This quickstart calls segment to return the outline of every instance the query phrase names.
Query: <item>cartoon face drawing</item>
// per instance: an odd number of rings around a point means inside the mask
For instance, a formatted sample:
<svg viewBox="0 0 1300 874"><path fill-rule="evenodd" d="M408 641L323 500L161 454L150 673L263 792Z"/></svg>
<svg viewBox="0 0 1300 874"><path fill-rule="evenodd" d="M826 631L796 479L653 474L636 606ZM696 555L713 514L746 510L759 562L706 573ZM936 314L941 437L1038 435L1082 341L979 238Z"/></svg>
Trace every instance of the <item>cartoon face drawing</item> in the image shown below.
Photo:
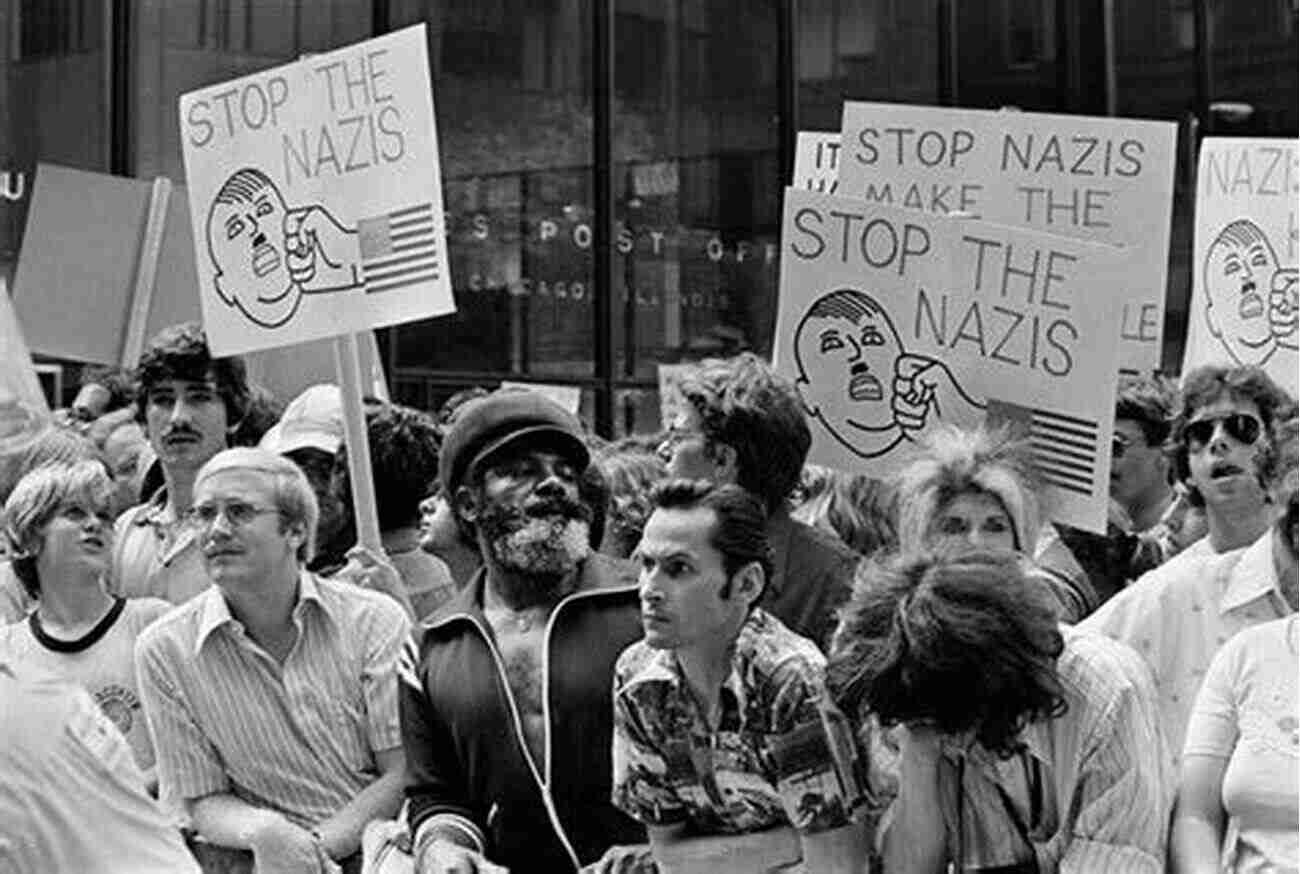
<svg viewBox="0 0 1300 874"><path fill-rule="evenodd" d="M1261 229L1249 220L1237 220L1225 227L1210 246L1204 263L1204 280L1207 293L1206 319L1211 333L1217 337L1233 360L1240 365L1262 365L1275 350L1274 330L1270 322L1269 307L1274 277L1279 267L1275 252Z"/></svg>
<svg viewBox="0 0 1300 874"><path fill-rule="evenodd" d="M268 328L281 326L293 316L300 302L302 289L290 276L285 234L285 220L288 209L278 189L265 174L255 168L243 168L234 173L222 186L210 209L207 226L207 239L210 256L215 269L214 282L222 301L242 311L251 321Z"/></svg>
<svg viewBox="0 0 1300 874"><path fill-rule="evenodd" d="M796 330L794 345L798 373L797 387L809 416L817 420L842 444L863 457L874 457L890 450L903 436L892 405L896 361L905 351L888 313L869 295L853 289L839 289L819 298L808 310Z"/></svg>

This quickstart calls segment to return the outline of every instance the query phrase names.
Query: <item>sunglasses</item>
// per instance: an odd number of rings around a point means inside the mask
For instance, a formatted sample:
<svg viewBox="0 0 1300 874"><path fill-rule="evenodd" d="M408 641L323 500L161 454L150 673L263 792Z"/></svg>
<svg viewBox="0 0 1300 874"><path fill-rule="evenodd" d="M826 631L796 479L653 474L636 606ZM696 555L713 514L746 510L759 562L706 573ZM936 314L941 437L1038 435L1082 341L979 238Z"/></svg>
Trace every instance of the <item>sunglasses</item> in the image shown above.
<svg viewBox="0 0 1300 874"><path fill-rule="evenodd" d="M1119 460L1123 459L1128 450L1133 444L1127 436L1116 433L1112 439L1112 459Z"/></svg>
<svg viewBox="0 0 1300 874"><path fill-rule="evenodd" d="M1189 445L1203 446L1211 440L1218 426L1222 424L1224 431L1236 441L1248 445L1255 443L1262 433L1263 425L1258 419L1251 415L1238 413L1225 416L1204 418L1188 423L1185 428L1185 434Z"/></svg>

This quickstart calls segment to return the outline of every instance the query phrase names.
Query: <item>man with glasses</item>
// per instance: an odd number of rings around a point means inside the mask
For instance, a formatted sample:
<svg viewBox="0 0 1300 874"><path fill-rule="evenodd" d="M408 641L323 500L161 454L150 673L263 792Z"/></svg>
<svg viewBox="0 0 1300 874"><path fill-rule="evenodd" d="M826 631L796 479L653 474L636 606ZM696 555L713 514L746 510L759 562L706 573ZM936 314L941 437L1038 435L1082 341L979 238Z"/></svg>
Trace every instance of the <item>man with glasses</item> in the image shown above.
<svg viewBox="0 0 1300 874"><path fill-rule="evenodd" d="M735 483L761 498L768 512L767 535L774 552L773 572L760 605L790 628L825 649L835 622L834 610L847 599L858 556L834 536L791 518L787 500L798 485L812 439L801 401L794 387L753 354L745 353L729 360L708 360L681 379L680 390L685 402L659 451L673 477L704 479L714 483Z"/></svg>
<svg viewBox="0 0 1300 874"><path fill-rule="evenodd" d="M410 625L403 610L387 596L315 576L304 569L317 526L317 500L304 474L291 460L262 449L231 449L218 454L197 472L189 517L212 587L157 622L142 635L135 654L141 694L156 749L162 797L182 803L204 844L251 851L258 872L359 871L362 829L370 820L393 817L399 808L405 766L397 703L397 661Z"/></svg>
<svg viewBox="0 0 1300 874"><path fill-rule="evenodd" d="M1205 509L1208 534L1171 560L1140 578L1081 624L1133 646L1154 671L1163 726L1174 759L1172 775L1176 775L1188 718L1203 676L1216 650L1232 635L1246 627L1295 612L1294 587L1286 594L1273 555L1273 523L1279 511L1265 484L1278 461L1279 449L1278 431L1283 423L1295 415L1295 402L1259 368L1210 366L1192 371L1184 380L1182 401L1171 432L1170 451L1176 479L1187 487L1190 502Z"/></svg>
<svg viewBox="0 0 1300 874"><path fill-rule="evenodd" d="M177 605L185 602L209 586L195 532L184 524L184 517L191 505L195 476L202 465L229 445L229 438L247 411L250 396L244 364L240 358L212 358L203 329L196 323L186 323L163 329L146 346L138 365L137 416L161 465L165 486L143 503L123 513L116 522L111 581L124 597L158 597Z"/></svg>

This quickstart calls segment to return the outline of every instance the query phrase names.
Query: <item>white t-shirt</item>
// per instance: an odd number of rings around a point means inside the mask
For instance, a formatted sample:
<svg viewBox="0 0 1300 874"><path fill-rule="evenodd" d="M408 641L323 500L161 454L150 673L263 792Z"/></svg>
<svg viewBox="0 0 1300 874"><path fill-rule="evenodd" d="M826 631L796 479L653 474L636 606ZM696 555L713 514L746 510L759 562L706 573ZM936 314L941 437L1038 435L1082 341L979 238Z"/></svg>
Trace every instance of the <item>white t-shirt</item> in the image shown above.
<svg viewBox="0 0 1300 874"><path fill-rule="evenodd" d="M26 874L30 872L95 872L99 874L199 874L199 869L176 830L145 791L141 775L123 738L82 688L24 665L0 661L0 811L0 874Z"/></svg>
<svg viewBox="0 0 1300 874"><path fill-rule="evenodd" d="M1225 842L1225 869L1240 874L1300 870L1300 779L1296 778L1300 760L1300 698L1297 675L1300 668L1297 643L1300 620L1293 616L1242 630L1217 652L1194 703L1183 756L1203 755L1227 760L1221 796L1230 823Z"/></svg>
<svg viewBox="0 0 1300 874"><path fill-rule="evenodd" d="M78 684L88 692L129 743L137 765L147 771L153 767L155 757L138 693L134 665L134 645L139 634L157 618L171 609L173 605L156 598L119 599L106 618L79 641L52 640L33 627L34 614L19 622L0 628L0 660L29 665L46 673Z"/></svg>

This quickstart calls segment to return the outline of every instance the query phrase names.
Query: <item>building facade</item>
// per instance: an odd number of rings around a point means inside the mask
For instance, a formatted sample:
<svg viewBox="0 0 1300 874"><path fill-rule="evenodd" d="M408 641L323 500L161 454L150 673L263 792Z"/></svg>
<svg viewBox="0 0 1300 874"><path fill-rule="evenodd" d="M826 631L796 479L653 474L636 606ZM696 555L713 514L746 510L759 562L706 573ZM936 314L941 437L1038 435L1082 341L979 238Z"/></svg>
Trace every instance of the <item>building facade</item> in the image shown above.
<svg viewBox="0 0 1300 874"><path fill-rule="evenodd" d="M456 315L378 332L395 399L431 410L458 388L513 379L581 387L583 416L607 436L659 427L657 365L748 349L769 353L776 309L780 212L797 130L838 130L842 101L856 99L1166 119L1179 123L1179 150L1167 301L1164 366L1174 370L1179 362L1189 291L1196 144L1205 133L1292 136L1297 134L1297 9L1295 0L633 0L0 0L0 273L11 278L19 254L35 164L44 161L134 177L184 179L176 104L181 93L420 22L426 23L440 142Z"/></svg>

